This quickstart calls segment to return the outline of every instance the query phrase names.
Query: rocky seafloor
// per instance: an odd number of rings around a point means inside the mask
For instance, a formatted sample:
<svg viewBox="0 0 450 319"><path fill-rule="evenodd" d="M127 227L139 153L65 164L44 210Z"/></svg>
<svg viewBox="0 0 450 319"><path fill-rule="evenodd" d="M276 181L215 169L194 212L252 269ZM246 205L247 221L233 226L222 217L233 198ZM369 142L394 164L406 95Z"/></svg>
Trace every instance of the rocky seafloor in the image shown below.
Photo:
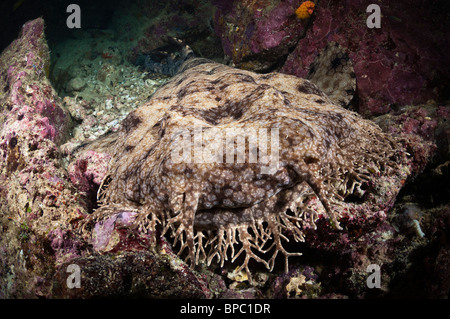
<svg viewBox="0 0 450 319"><path fill-rule="evenodd" d="M78 29L65 38L51 36L53 16L32 16L23 21L15 40L5 47L0 59L0 298L93 298L97 297L210 298L448 298L450 287L449 135L450 99L449 91L450 67L448 51L450 44L448 6L444 1L383 1L380 5L383 14L381 29L369 29L366 24L368 0L317 1L314 13L306 20L295 17L295 11L303 1L169 1L163 4L148 0L133 2L110 15L107 26ZM146 234L130 226L132 214L123 213L96 225L92 236L81 231L83 223L98 205L96 195L108 168L109 155L95 150L77 154L78 149L108 132L116 132L127 114L149 100L158 88L170 80L170 75L158 74L139 65L138 60L166 44L167 36L182 39L197 55L239 68L265 73L274 71L306 77L317 55L332 41L339 43L352 63L356 87L353 98L346 107L377 123L387 133L407 137L410 174L399 185L387 182L375 197L375 201L391 198L392 202L379 204L389 210L374 216L345 221L343 231L330 230L325 221L318 221L317 228L308 230L305 242L290 245L289 249L302 251L302 256L290 258L288 273L278 266L271 272L255 266L252 282L232 264L190 267L178 257L170 238L161 238L157 247L150 247ZM380 265L380 287L368 288L369 265ZM75 264L81 269L81 287L74 288L68 284L69 268ZM96 20L95 14L84 8L87 22ZM12 12L17 15L29 5L25 1Z"/></svg>

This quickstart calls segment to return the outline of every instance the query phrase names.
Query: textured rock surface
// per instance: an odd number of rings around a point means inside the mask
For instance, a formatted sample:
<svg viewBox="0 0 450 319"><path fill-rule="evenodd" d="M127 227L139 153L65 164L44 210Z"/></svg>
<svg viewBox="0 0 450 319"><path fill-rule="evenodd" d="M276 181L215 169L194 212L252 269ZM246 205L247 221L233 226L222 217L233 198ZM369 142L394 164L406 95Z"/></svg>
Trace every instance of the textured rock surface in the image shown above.
<svg viewBox="0 0 450 319"><path fill-rule="evenodd" d="M302 77L307 75L316 56L329 42L334 41L349 51L349 55L355 70L360 113L374 115L387 113L393 104L403 105L423 103L430 99L437 100L447 94L449 78L449 57L444 48L449 47L448 18L444 13L449 4L444 1L429 2L424 0L404 1L384 1L379 4L381 11L381 28L369 29L366 24L366 20L369 15L366 11L367 6L373 2L369 0L345 0L343 1L321 1L316 8L312 25L304 38L299 41L294 51L290 54L280 71Z"/></svg>
<svg viewBox="0 0 450 319"><path fill-rule="evenodd" d="M298 0L280 1L226 1L218 0L213 2L217 8L215 15L215 31L221 38L224 53L231 58L236 67L252 70L266 70L275 67L279 62L280 58L287 55L290 47L294 46L299 39L305 32L308 20L300 20L295 15L295 11L302 1Z"/></svg>
<svg viewBox="0 0 450 319"><path fill-rule="evenodd" d="M165 38L169 37L173 37L181 39L190 45L195 52L203 57L212 58L221 58L223 53L220 47L220 41L214 33L212 26L212 19L214 8L210 1L196 0L187 0L183 1L173 0L162 2L150 0L137 4L131 11L133 20L124 20L119 28L121 36L128 39L132 33L133 39L129 42L132 46L131 59L134 63L140 55L146 55L165 44ZM138 24L133 22L139 20Z"/></svg>
<svg viewBox="0 0 450 319"><path fill-rule="evenodd" d="M44 34L44 21L40 18L24 24L20 36L0 55L0 83L2 94L1 98L0 165L0 213L2 224L1 248L3 252L0 290L3 297L38 295L40 290L38 283L42 283L52 267L52 257L48 254L51 249L46 235L57 229L66 232L72 228L73 223L83 217L84 209L80 196L76 194L75 188L67 180L67 175L60 163L58 145L66 138L71 121L69 115L61 106L61 101L47 79L49 64L49 54ZM34 281L38 277L43 280Z"/></svg>
<svg viewBox="0 0 450 319"><path fill-rule="evenodd" d="M13 42L1 55L0 71L2 75L0 85L4 93L1 99L1 111L0 156L2 160L0 164L2 201L1 209L15 215L14 222L20 224L24 223L38 227L40 233L48 232L52 227L58 227L62 224L66 227L78 214L80 207L73 188L66 180L66 175L59 160L58 144L66 138L71 123L70 116L61 106L61 100L56 94L46 77L49 61L48 49L44 35L44 20L36 19L24 25L19 39ZM42 227L41 219L48 222L47 227Z"/></svg>

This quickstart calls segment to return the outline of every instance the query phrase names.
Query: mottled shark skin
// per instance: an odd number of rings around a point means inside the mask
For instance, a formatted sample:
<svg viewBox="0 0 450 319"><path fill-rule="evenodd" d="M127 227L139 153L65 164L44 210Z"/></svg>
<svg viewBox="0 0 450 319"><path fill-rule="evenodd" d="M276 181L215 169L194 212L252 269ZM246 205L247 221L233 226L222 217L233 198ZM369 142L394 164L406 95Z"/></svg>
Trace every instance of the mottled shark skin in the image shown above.
<svg viewBox="0 0 450 319"><path fill-rule="evenodd" d="M315 229L317 218L327 218L331 227L340 228L340 218L349 205L345 199L359 197L362 204L366 200L365 193L383 177L397 174L406 157L398 140L382 132L378 126L354 113L334 104L316 85L307 80L279 73L259 74L233 68L206 60L194 58L186 62L181 71L155 93L151 100L128 115L117 132L96 144L96 149L109 152L112 156L108 172L99 190L98 198L100 206L91 216L91 221L98 221L123 211L139 212L135 223L143 230L153 234L153 244L160 234L174 236L174 248L193 266L201 262L209 265L215 260L223 267L225 260L240 261L238 271L245 270L251 281L249 263L251 259L263 264L272 272L278 254L285 256L286 271L288 267L288 257L301 255L300 251L288 252L283 245L286 241L304 242L304 229ZM243 147L244 161L240 157L238 147Z"/></svg>
<svg viewBox="0 0 450 319"><path fill-rule="evenodd" d="M309 80L318 86L333 102L333 103L344 107L348 106L354 95L356 90L356 77L352 62L347 51L336 42L330 42L317 56L310 68L307 78Z"/></svg>

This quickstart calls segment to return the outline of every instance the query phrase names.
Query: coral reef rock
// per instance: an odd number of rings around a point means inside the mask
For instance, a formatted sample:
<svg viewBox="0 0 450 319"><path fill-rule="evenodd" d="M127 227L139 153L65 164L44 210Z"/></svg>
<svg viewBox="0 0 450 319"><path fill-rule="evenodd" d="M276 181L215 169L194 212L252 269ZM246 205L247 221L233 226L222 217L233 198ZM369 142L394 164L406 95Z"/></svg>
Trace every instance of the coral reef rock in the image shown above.
<svg viewBox="0 0 450 319"><path fill-rule="evenodd" d="M24 24L19 38L11 43L2 53L0 57L0 147L0 221L2 232L0 242L1 257L0 280L0 297L23 296L34 296L41 293L41 287L44 277L51 273L53 257L49 253L50 232L59 229L66 234L85 213L83 202L73 186L67 179L67 175L60 162L58 145L67 139L71 125L70 115L62 106L62 101L57 95L47 78L50 64L48 47L44 35L44 21L40 18Z"/></svg>
<svg viewBox="0 0 450 319"><path fill-rule="evenodd" d="M432 4L425 0L401 1L384 1L379 4L381 12L381 28L369 28L365 22L371 13L366 13L366 8L374 1L366 0L345 0L341 1L320 1L316 6L311 27L307 31L305 37L299 40L295 48L288 56L279 72L306 77L317 55L331 42L336 42L348 51L348 55L353 65L356 78L358 100L356 104L361 115L378 115L388 113L393 106L424 103L430 99L438 100L448 98L448 84L450 76L449 57L446 51L450 41L448 30L448 2L438 1Z"/></svg>
<svg viewBox="0 0 450 319"><path fill-rule="evenodd" d="M180 1L170 0L165 2L151 1L140 2L136 5L126 3L124 12L127 12L118 24L119 36L128 39L131 35L130 44L132 46L131 53L131 61L141 63L145 61L139 61L142 55L146 56L151 55L151 59L147 59L147 63L153 68L153 64L161 62L155 59L155 49L159 48L167 44L165 40L168 37L173 37L181 39L191 47L198 54L204 57L213 59L222 57L223 53L220 44L220 40L215 34L212 24L212 17L215 8L210 1L196 0L186 0ZM134 22L139 19L139 23ZM131 10L127 9L132 6Z"/></svg>
<svg viewBox="0 0 450 319"><path fill-rule="evenodd" d="M237 1L215 0L214 3L217 8L215 15L215 27L216 33L221 39L224 52L237 67L249 70L264 71L272 69L278 65L281 57L288 55L290 49L295 46L298 41L304 34L308 24L308 20L302 20L296 17L295 11L302 1L295 0L282 1L278 0L272 1L263 0L259 1Z"/></svg>
<svg viewBox="0 0 450 319"><path fill-rule="evenodd" d="M67 138L71 124L70 114L62 107L62 102L48 80L49 53L44 34L44 21L40 18L24 24L20 37L11 44L0 56L0 71L2 75L0 81L1 91L6 93L1 97L0 138L0 178L1 210L15 217L15 222L39 226L41 232L47 231L61 223L69 225L71 220L70 214L61 214L61 212L76 211L81 209L75 195L75 189L66 180L67 175L60 163L58 145ZM42 220L46 220L47 224L43 223Z"/></svg>

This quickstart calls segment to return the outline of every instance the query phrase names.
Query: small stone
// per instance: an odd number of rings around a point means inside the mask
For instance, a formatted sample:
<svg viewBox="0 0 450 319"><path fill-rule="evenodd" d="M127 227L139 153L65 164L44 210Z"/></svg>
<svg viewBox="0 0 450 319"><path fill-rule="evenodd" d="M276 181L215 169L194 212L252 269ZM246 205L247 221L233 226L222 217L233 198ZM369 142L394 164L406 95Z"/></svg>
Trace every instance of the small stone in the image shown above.
<svg viewBox="0 0 450 319"><path fill-rule="evenodd" d="M76 91L80 91L86 86L86 82L81 78L77 77L75 77L68 82L66 90L69 92Z"/></svg>
<svg viewBox="0 0 450 319"><path fill-rule="evenodd" d="M112 108L113 108L113 104L112 100L108 99L105 101L105 108L108 110Z"/></svg>

